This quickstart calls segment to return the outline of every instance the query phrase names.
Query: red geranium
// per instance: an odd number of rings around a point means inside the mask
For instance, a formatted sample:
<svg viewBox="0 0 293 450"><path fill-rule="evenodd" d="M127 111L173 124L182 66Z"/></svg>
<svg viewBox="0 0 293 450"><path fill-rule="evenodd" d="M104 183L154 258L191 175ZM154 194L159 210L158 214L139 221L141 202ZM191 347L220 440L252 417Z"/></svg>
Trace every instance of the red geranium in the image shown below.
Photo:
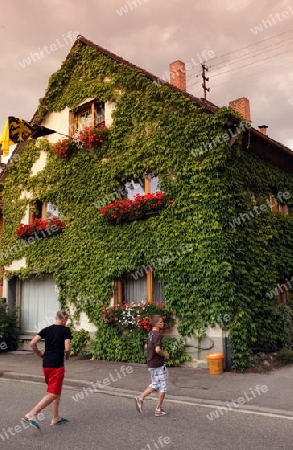
<svg viewBox="0 0 293 450"><path fill-rule="evenodd" d="M58 217L53 217L45 220L38 218L34 219L30 224L26 225L22 223L17 227L16 232L17 236L23 239L27 238L32 237L39 232L48 230L46 236L48 236L59 233L67 224Z"/></svg>
<svg viewBox="0 0 293 450"><path fill-rule="evenodd" d="M143 195L137 194L134 200L127 199L129 200L118 199L104 207L100 209L101 214L109 224L117 224L122 223L128 221L130 217L141 218L145 217L146 213L151 212L158 212L162 210L168 203L172 203L172 200L167 199L164 193L160 192L155 192L157 193Z"/></svg>
<svg viewBox="0 0 293 450"><path fill-rule="evenodd" d="M90 127L88 126L83 128L79 134L78 138L80 142L82 147L89 148L94 148L99 146L104 143L106 135L107 135L108 129L105 125L104 121L97 127Z"/></svg>
<svg viewBox="0 0 293 450"><path fill-rule="evenodd" d="M60 140L53 144L52 152L55 156L63 158L67 158L77 151L79 147L78 142L72 138L66 138L61 140Z"/></svg>

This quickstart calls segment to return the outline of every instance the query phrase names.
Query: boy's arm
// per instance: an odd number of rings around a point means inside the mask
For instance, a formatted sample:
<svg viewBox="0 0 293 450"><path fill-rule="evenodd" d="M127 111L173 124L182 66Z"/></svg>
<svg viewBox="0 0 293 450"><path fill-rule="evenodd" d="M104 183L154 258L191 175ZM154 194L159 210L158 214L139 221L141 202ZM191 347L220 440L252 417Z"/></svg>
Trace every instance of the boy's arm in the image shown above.
<svg viewBox="0 0 293 450"><path fill-rule="evenodd" d="M163 357L167 359L169 359L169 353L165 352L161 349L161 346L157 345L155 348L156 353Z"/></svg>
<svg viewBox="0 0 293 450"><path fill-rule="evenodd" d="M37 344L42 339L40 335L37 335L31 340L30 345L34 353L35 353L40 357L42 358L43 356L43 352L42 352L38 349Z"/></svg>
<svg viewBox="0 0 293 450"><path fill-rule="evenodd" d="M66 339L64 342L65 348L65 356L66 360L68 360L70 355L70 339Z"/></svg>

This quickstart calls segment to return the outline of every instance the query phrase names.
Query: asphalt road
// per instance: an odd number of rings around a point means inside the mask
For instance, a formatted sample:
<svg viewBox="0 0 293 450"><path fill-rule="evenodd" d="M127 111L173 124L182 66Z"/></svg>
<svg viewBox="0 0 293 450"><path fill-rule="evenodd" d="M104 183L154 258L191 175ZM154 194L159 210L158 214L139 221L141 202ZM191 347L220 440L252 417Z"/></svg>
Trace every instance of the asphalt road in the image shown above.
<svg viewBox="0 0 293 450"><path fill-rule="evenodd" d="M154 413L154 399L146 400L143 414L139 414L135 411L133 398L122 394L116 395L99 392L85 394L83 399L76 395L81 389L73 388L63 390L60 412L71 421L67 424L56 426L50 426L51 413L50 406L43 411L44 417L40 422L41 432L31 428L24 428L20 420L28 410L32 408L46 392L43 384L0 379L1 410L0 423L0 449L15 450L79 450L83 449L96 450L177 450L181 449L194 450L243 450L292 449L293 425L293 418L278 417L251 411L233 411L216 409L208 405L197 405L193 401L185 402L179 401L165 402L165 409L169 411L169 416L155 418ZM211 419L211 412L217 412L218 416Z"/></svg>

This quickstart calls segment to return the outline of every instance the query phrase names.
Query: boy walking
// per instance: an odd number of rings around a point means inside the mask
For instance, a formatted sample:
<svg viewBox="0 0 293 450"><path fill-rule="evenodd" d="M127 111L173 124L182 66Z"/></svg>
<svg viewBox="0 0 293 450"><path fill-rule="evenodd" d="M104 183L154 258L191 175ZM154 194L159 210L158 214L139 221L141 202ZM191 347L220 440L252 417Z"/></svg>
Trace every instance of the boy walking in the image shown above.
<svg viewBox="0 0 293 450"><path fill-rule="evenodd" d="M147 364L151 377L151 383L144 392L135 398L135 403L136 409L140 414L142 411L144 399L154 391L158 391L158 398L156 406L155 415L157 417L163 416L168 414L162 409L162 405L168 385L168 372L164 362L165 358L169 359L169 354L162 350L162 333L159 331L164 329L164 322L162 316L156 315L151 318L152 330L149 334L146 345L147 347Z"/></svg>
<svg viewBox="0 0 293 450"><path fill-rule="evenodd" d="M35 417L39 412L50 404L52 404L52 417L51 426L68 422L68 420L59 416L59 406L65 370L64 369L64 353L67 361L69 359L70 351L70 342L71 336L70 329L65 326L69 316L67 312L59 310L56 314L56 319L54 324L43 329L31 340L30 345L36 354L43 359L43 371L47 385L47 395L43 397L39 403L21 419L36 429L40 430L40 427ZM41 352L36 345L41 339L45 339L45 352Z"/></svg>

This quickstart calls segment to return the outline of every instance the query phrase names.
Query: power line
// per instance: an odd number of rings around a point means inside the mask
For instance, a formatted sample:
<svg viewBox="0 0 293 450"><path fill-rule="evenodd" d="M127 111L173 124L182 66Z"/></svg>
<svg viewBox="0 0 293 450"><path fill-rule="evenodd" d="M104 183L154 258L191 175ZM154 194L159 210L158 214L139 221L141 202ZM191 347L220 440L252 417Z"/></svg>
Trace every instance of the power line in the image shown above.
<svg viewBox="0 0 293 450"><path fill-rule="evenodd" d="M257 74L260 73L266 72L270 66L269 65L266 69L256 72L254 72L250 74L245 75L241 77L237 77L237 80L252 76ZM214 88L222 85L227 83L231 83L231 80L229 80L221 83L215 84L217 85L212 85L212 88ZM286 62L286 63L278 65L278 68L286 65L292 62L293 62L293 60L290 60Z"/></svg>
<svg viewBox="0 0 293 450"><path fill-rule="evenodd" d="M284 54L287 53L292 50L291 48L287 50L286 50L283 52L279 53L276 55L270 55L265 58L254 61L250 63L245 64L235 68L232 68L224 72L219 73L211 76L211 78L214 78L218 76L224 75L232 71L239 70L245 68L254 64L257 64L268 59L272 59L279 56Z"/></svg>
<svg viewBox="0 0 293 450"><path fill-rule="evenodd" d="M216 60L235 53L249 48L258 45L262 43L293 31L293 27L291 29L270 37L244 47L242 47L238 49L231 52L220 55L212 59L213 63ZM225 62L220 62L217 64L212 64L207 67L212 68L214 68L222 64L222 65L230 62L231 61L239 59L239 61L243 59L245 59L249 57L249 55L239 55L232 58L230 59ZM288 39L284 41L282 41L276 42L267 46L262 47L258 49L251 53L255 53L260 52L267 48L272 47L277 45L282 46L282 43L286 42L287 40L291 40L291 38ZM189 79L195 77L193 76L198 76L200 75L199 71L196 75L192 74L191 73L189 77L186 78ZM195 71L195 68L190 69ZM203 62L206 64L207 62L208 61ZM277 48L279 47L275 47L275 49Z"/></svg>
<svg viewBox="0 0 293 450"><path fill-rule="evenodd" d="M251 57L259 56L258 53L261 54L267 53L271 51L274 51L279 48L284 46L285 42L289 41L291 41L285 45L287 45L293 42L293 37L284 41L265 47L263 47L245 55L239 55L239 57L235 58L234 58L223 63L224 64L216 69L218 70L222 68L222 67L226 67L227 63L231 65L244 60ZM212 65L209 67L214 68L216 67L220 64L215 64L217 65ZM268 48L268 50L263 51L265 50L264 49ZM235 59L234 63L233 61ZM279 44L281 45L276 45Z"/></svg>
<svg viewBox="0 0 293 450"><path fill-rule="evenodd" d="M228 55L232 55L232 54L237 52L251 47L259 44L268 40L274 39L276 37L280 36L284 34L291 33L289 32L293 31L293 28L291 28L291 29L270 37L257 42L253 44L248 45L238 49L231 52L226 53L215 57L214 59L213 57L213 61L217 59L221 58Z"/></svg>

